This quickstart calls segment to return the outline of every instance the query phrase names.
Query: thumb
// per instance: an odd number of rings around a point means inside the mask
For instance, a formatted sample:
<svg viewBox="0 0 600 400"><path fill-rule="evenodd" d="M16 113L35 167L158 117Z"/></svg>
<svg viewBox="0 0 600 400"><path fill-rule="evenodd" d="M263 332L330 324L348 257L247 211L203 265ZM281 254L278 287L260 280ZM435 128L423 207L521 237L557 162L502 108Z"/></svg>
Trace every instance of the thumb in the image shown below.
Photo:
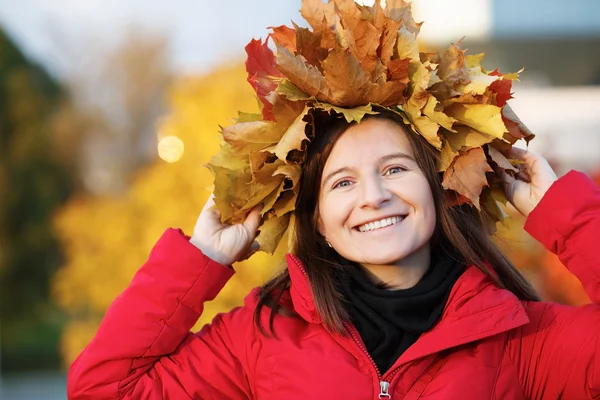
<svg viewBox="0 0 600 400"><path fill-rule="evenodd" d="M254 207L249 213L243 223L243 226L253 235L255 235L260 225L261 219L262 219L261 215L261 211L264 206L261 204Z"/></svg>

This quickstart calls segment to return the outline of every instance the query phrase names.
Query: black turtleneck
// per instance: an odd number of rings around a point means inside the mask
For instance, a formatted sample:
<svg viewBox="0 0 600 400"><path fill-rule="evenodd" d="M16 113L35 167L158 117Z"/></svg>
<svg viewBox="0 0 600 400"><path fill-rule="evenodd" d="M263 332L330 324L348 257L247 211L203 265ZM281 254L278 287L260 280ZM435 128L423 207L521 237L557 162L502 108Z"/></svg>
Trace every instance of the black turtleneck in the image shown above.
<svg viewBox="0 0 600 400"><path fill-rule="evenodd" d="M368 351L382 374L387 371L406 349L416 342L420 335L431 328L440 318L452 288L464 269L463 264L451 257L439 257L433 260L427 272L415 286L407 289L389 290L373 284L361 266L347 268L347 275L341 286L341 291L346 301L345 305L352 322L357 329Z"/></svg>

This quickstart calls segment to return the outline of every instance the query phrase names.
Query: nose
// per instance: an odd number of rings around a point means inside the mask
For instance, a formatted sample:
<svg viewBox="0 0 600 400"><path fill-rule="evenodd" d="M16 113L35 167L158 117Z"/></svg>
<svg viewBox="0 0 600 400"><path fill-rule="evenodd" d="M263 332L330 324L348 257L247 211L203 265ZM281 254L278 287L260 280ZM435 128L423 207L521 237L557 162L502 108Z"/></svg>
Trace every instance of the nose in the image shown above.
<svg viewBox="0 0 600 400"><path fill-rule="evenodd" d="M379 208L391 199L392 195L382 178L378 173L377 176L371 176L364 179L361 185L360 202L360 206L363 208Z"/></svg>

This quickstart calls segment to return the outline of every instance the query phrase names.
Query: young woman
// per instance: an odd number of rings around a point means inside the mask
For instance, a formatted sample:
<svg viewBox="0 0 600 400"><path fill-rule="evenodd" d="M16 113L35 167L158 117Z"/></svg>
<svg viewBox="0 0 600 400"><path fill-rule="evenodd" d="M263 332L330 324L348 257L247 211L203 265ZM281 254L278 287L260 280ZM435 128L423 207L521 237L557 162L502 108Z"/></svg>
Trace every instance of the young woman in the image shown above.
<svg viewBox="0 0 600 400"><path fill-rule="evenodd" d="M474 399L591 399L600 397L600 354L598 350L600 310L595 304L577 308L540 302L534 291L493 244L482 223L485 216L469 205L451 206L444 196L436 166L437 151L420 137L410 132L395 114L383 112L353 124L336 117L316 126L315 138L308 146L296 208L296 249L287 256L287 268L265 286L249 293L244 306L218 316L197 334L189 331L203 311L203 304L215 297L234 272L230 265L247 254L252 245L261 218L255 209L241 225L222 225L210 200L201 212L191 239L176 229L167 230L129 286L110 307L96 336L70 368L68 391L69 399ZM511 155L526 163L528 180L505 177L506 195L517 210L527 216L526 229L557 255L582 282L593 300L600 299L600 260L595 239L600 232L600 190L584 175L573 171L558 179L543 157L515 148Z"/></svg>

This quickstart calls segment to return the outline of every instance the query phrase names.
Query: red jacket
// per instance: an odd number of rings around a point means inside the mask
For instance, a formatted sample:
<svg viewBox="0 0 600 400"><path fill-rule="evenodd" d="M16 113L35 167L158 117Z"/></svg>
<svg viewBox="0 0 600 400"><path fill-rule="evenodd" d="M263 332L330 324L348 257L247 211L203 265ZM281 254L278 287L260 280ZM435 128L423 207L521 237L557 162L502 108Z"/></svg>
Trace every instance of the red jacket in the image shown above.
<svg viewBox="0 0 600 400"><path fill-rule="evenodd" d="M168 230L153 249L148 261L138 272L130 285L110 307L95 337L70 368L67 396L71 399L367 399L389 398L399 400L478 399L585 399L600 398L599 306L594 304L576 308L550 303L520 301L510 292L496 287L475 267L468 268L454 286L440 322L424 335L399 358L389 371L382 373L377 370L354 327L348 326L351 335L333 335L325 330L315 309L308 283L298 260L292 254L287 257L292 282L289 298L300 318L279 316L275 318L276 339L260 335L252 323L256 300L254 291L248 296L244 306L218 316L198 333L189 332L203 310L203 304L215 297L234 271L208 259L177 230ZM525 229L557 254L569 269L580 278L592 300L600 300L600 191L585 175L571 172L554 184L528 219Z"/></svg>

